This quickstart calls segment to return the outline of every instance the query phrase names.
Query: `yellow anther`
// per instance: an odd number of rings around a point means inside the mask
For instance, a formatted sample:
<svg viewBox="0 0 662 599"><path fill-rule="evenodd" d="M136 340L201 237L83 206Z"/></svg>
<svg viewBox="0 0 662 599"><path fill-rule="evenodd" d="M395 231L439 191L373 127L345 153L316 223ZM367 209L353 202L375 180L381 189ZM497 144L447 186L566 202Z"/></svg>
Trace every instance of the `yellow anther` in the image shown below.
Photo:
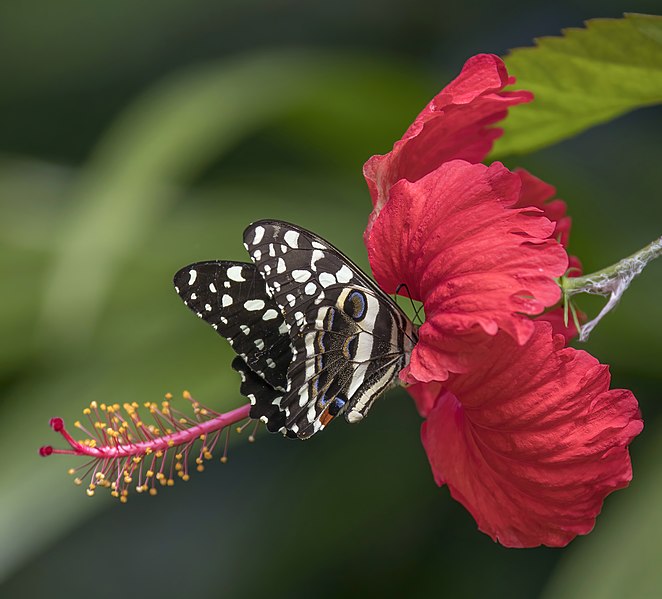
<svg viewBox="0 0 662 599"><path fill-rule="evenodd" d="M71 468L67 470L67 474L72 475L75 473L75 469L73 468Z"/></svg>
<svg viewBox="0 0 662 599"><path fill-rule="evenodd" d="M141 457L137 456L135 457L133 457L132 460L134 464L139 464L141 460Z"/></svg>
<svg viewBox="0 0 662 599"><path fill-rule="evenodd" d="M95 478L98 480L102 480L106 477L105 476L102 472L98 472L95 474Z"/></svg>
<svg viewBox="0 0 662 599"><path fill-rule="evenodd" d="M175 444L173 440L169 440L168 443L168 447L173 447Z"/></svg>
<svg viewBox="0 0 662 599"><path fill-rule="evenodd" d="M127 496L121 496L120 498L120 502L124 504L126 504L128 500Z"/></svg>
<svg viewBox="0 0 662 599"><path fill-rule="evenodd" d="M116 497L116 498L119 497L119 492L117 491L112 491L111 494L111 496Z"/></svg>
<svg viewBox="0 0 662 599"><path fill-rule="evenodd" d="M106 411L107 407L105 403L101 403L100 406L100 407L102 411Z"/></svg>
<svg viewBox="0 0 662 599"><path fill-rule="evenodd" d="M124 479L123 478L125 484L130 484L132 482L132 478L129 476L125 476Z"/></svg>
<svg viewBox="0 0 662 599"><path fill-rule="evenodd" d="M165 395L165 398L168 400L172 399L173 395L169 392L168 391Z"/></svg>
<svg viewBox="0 0 662 599"><path fill-rule="evenodd" d="M182 394L183 398L189 400L190 400L192 396L188 390L184 390Z"/></svg>
<svg viewBox="0 0 662 599"><path fill-rule="evenodd" d="M75 478L73 482L77 485L80 486L82 484L82 480L79 478Z"/></svg>
<svg viewBox="0 0 662 599"><path fill-rule="evenodd" d="M198 457L198 459L197 457L195 461L197 465L198 463L199 465L203 463L203 462L202 458Z"/></svg>
<svg viewBox="0 0 662 599"><path fill-rule="evenodd" d="M155 455L156 455L157 458L159 458L163 457L163 452L164 451L160 450L158 451L157 451Z"/></svg>
<svg viewBox="0 0 662 599"><path fill-rule="evenodd" d="M161 479L165 478L163 473L162 472L158 472L156 475L157 480L161 480Z"/></svg>
<svg viewBox="0 0 662 599"><path fill-rule="evenodd" d="M208 451L206 451L203 453L203 457L208 460L210 460L212 457L212 453Z"/></svg>
<svg viewBox="0 0 662 599"><path fill-rule="evenodd" d="M255 441L255 437L252 433L248 438L248 442L253 443Z"/></svg>
<svg viewBox="0 0 662 599"><path fill-rule="evenodd" d="M200 411L200 414L203 415L207 415L208 413L208 411L204 408L203 407Z"/></svg>
<svg viewBox="0 0 662 599"><path fill-rule="evenodd" d="M90 408L84 408L83 410L83 414L86 415L92 414Z"/></svg>
<svg viewBox="0 0 662 599"><path fill-rule="evenodd" d="M182 478L184 481L188 481L190 478L191 477L187 474L184 474L182 477Z"/></svg>
<svg viewBox="0 0 662 599"><path fill-rule="evenodd" d="M81 424L78 420L74 422L74 426L77 428L81 428Z"/></svg>
<svg viewBox="0 0 662 599"><path fill-rule="evenodd" d="M147 470L146 475L146 477L150 478L154 476L154 472L151 470Z"/></svg>
<svg viewBox="0 0 662 599"><path fill-rule="evenodd" d="M183 417L179 418L179 423L184 424L188 423L187 422L187 419Z"/></svg>
<svg viewBox="0 0 662 599"><path fill-rule="evenodd" d="M153 487L149 489L149 493L152 497L153 496L157 495L157 489Z"/></svg>
<svg viewBox="0 0 662 599"><path fill-rule="evenodd" d="M149 447L148 446L145 450L145 454L148 455L152 454L153 450Z"/></svg>
<svg viewBox="0 0 662 599"><path fill-rule="evenodd" d="M167 481L167 486L171 486L170 487L174 486L174 480L171 478L170 477Z"/></svg>
<svg viewBox="0 0 662 599"><path fill-rule="evenodd" d="M183 465L180 463L176 463L175 466L175 470L178 471L182 470L183 469Z"/></svg>
<svg viewBox="0 0 662 599"><path fill-rule="evenodd" d="M223 456L220 458L220 462L224 464L228 462L228 458L227 456Z"/></svg>
<svg viewBox="0 0 662 599"><path fill-rule="evenodd" d="M86 494L91 497L94 496L95 492L93 489L89 488L87 489L86 490Z"/></svg>
<svg viewBox="0 0 662 599"><path fill-rule="evenodd" d="M183 454L179 453L175 454L175 459L178 460L182 460L183 458Z"/></svg>
<svg viewBox="0 0 662 599"><path fill-rule="evenodd" d="M201 464L196 467L196 468L198 472L203 472L205 468L204 465Z"/></svg>
<svg viewBox="0 0 662 599"><path fill-rule="evenodd" d="M95 409L99 406L98 405L96 401L92 401L90 404L90 408Z"/></svg>

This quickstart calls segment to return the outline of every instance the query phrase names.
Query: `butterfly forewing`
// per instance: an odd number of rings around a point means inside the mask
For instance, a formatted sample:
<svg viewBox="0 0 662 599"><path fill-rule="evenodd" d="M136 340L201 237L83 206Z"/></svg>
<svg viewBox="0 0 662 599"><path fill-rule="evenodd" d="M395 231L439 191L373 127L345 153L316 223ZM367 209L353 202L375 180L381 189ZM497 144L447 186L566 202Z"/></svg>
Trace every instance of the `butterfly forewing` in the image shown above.
<svg viewBox="0 0 662 599"><path fill-rule="evenodd" d="M175 289L187 306L230 342L233 349L243 360L248 367L274 389L284 391L287 385L286 373L292 358L288 330L278 306L269 295L264 281L253 264L227 261L210 261L191 264L176 273L174 279Z"/></svg>

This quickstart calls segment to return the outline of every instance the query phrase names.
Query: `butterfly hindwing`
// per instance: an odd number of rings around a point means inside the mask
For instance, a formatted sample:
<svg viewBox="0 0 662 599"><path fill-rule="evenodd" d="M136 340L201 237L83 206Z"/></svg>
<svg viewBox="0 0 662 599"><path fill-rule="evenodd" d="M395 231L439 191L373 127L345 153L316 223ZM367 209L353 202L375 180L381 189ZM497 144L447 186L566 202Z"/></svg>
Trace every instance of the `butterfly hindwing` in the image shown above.
<svg viewBox="0 0 662 599"><path fill-rule="evenodd" d="M392 300L386 295L355 265L337 249L324 240L300 227L279 221L260 221L248 227L244 235L245 246L266 283L268 292L280 309L290 330L293 358L287 373L289 393L279 402L286 415L285 428L304 439L323 428L337 415L344 413L347 420L354 423L363 418L378 395L395 382L415 339L413 325Z"/></svg>

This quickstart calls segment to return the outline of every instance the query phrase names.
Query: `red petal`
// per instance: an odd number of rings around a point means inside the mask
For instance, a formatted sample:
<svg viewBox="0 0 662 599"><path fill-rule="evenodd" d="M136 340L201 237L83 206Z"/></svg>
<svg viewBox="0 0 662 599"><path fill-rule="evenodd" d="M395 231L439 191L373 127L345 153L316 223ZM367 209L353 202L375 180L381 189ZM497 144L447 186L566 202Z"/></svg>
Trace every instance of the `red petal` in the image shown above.
<svg viewBox="0 0 662 599"><path fill-rule="evenodd" d="M629 390L609 390L610 377L607 367L585 352L563 347L561 338L552 338L550 325L537 322L535 333L524 347L502 334L496 337L482 356L483 368L449 380L422 428L422 440L437 483L448 484L451 494L471 512L480 529L502 544L510 547L564 546L578 534L586 534L592 529L605 497L614 490L627 486L632 476L627 446L643 427L636 400Z"/></svg>
<svg viewBox="0 0 662 599"><path fill-rule="evenodd" d="M398 180L404 178L413 182L451 159L462 159L471 162L481 162L491 149L494 141L503 133L500 129L487 127L506 117L508 107L533 100L532 95L527 91L507 92L502 91L506 85L514 83L514 79L509 77L503 61L495 55L481 54L468 59L459 76L448 85L425 107L389 154L373 156L364 166L364 175L368 184L377 213L386 201L390 187Z"/></svg>
<svg viewBox="0 0 662 599"><path fill-rule="evenodd" d="M553 235L564 247L568 246L571 224L571 219L566 213L566 203L559 199L548 201L555 196L556 192L555 188L523 169L517 168L514 172L520 177L521 183L520 197L515 207L523 207L532 206L540 209L548 219L555 223L555 230Z"/></svg>
<svg viewBox="0 0 662 599"><path fill-rule="evenodd" d="M560 299L560 290L554 278L563 274L567 267L567 257L562 247L549 237L555 226L537 210L509 208L519 199L520 179L497 162L489 167L453 160L414 183L401 180L391 190L390 199L375 221L367 242L370 262L375 277L382 288L390 294L402 283L406 284L413 299L424 301L426 321L419 330L419 342L414 350L410 365L402 374L410 382L444 381L450 372L465 372L469 367L468 361L476 343L481 340L480 331L493 335L502 328L523 344L533 331L533 322L522 314L537 314Z"/></svg>

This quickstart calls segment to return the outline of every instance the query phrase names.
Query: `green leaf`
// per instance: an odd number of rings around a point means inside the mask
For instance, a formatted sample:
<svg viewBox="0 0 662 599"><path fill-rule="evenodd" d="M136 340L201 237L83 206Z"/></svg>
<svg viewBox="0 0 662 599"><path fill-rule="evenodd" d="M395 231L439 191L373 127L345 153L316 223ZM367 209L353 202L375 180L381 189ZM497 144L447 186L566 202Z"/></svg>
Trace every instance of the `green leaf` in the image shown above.
<svg viewBox="0 0 662 599"><path fill-rule="evenodd" d="M531 90L536 98L532 103L514 108L504 123L504 136L497 141L491 158L530 152L573 136L595 125L606 122L637 108L656 104L662 101L662 16L627 14L624 19L599 19L588 21L585 29L565 29L562 37L548 37L537 39L535 47L515 49L505 59L509 72L517 78L517 88Z"/></svg>

